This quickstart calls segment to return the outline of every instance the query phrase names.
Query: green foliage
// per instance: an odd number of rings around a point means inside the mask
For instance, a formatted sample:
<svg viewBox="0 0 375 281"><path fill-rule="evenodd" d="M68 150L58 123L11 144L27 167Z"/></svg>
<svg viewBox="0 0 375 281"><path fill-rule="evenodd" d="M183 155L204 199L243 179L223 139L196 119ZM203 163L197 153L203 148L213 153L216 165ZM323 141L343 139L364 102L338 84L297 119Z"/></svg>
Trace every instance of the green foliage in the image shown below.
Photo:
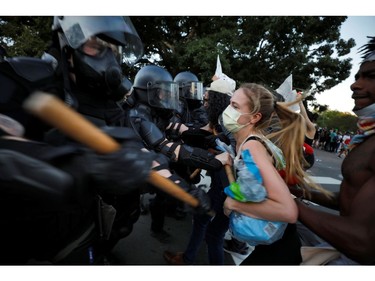
<svg viewBox="0 0 375 281"><path fill-rule="evenodd" d="M331 88L338 84L349 76L351 68L351 59L341 57L348 54L351 48L356 45L353 39L346 41L340 38L340 27L347 17L287 16L257 16L239 17L228 16L224 17L132 17L132 21L146 46L154 46L146 49L145 61L152 57L152 52L163 51L158 53L161 57L160 64L164 66L174 75L181 71L189 69L195 73L206 83L210 82L216 66L216 55L220 55L224 73L235 79L238 83L245 82L255 82L264 84L274 89L278 87L289 74L293 74L294 86L300 89L312 88L314 94ZM166 30L170 32L169 36L164 35Z"/></svg>
<svg viewBox="0 0 375 281"><path fill-rule="evenodd" d="M348 131L352 131L353 132L357 131L357 118L356 116L346 112L333 111L327 110L319 115L317 122L318 126L337 129L342 132Z"/></svg>
<svg viewBox="0 0 375 281"><path fill-rule="evenodd" d="M216 68L216 58L219 53L224 73L236 80L237 84L244 82L254 82L263 84L269 88L276 89L292 72L294 87L298 89L312 89L312 100L315 93L327 90L349 77L351 68L351 59L345 57L355 45L354 39L345 40L340 37L340 28L346 17L338 16L194 16L131 16L132 21L143 42L145 54L138 64L131 69L124 66L124 71L132 80L139 68L146 64L154 63L163 66L174 76L181 71L189 70L196 74L206 85L210 83ZM51 37L52 17L33 17L29 16L13 17L0 17L0 43L5 43L9 56L40 56L48 45Z"/></svg>
<svg viewBox="0 0 375 281"><path fill-rule="evenodd" d="M52 17L46 17L24 16L21 17L10 16L0 17L0 43L5 46L9 57L18 56L40 57L45 49L46 49L51 39L51 35Z"/></svg>

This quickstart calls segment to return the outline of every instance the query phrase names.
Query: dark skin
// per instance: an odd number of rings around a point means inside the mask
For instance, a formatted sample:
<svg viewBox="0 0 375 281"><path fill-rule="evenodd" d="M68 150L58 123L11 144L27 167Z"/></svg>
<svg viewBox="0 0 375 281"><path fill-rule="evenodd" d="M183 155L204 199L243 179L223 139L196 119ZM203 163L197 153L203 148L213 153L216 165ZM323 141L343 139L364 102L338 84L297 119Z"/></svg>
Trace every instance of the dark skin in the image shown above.
<svg viewBox="0 0 375 281"><path fill-rule="evenodd" d="M334 207L338 207L339 215L331 214L326 212L311 208L298 200L296 200L299 211L299 220L312 231L348 257L361 264L375 264L375 135L372 135L352 150L344 160L342 164L342 172L343 180L340 186L340 190L338 194L330 199L325 197L323 202L318 198L322 199L323 197L313 193L311 201L315 202L324 206ZM355 82L350 86L353 93L352 97L355 102L354 110L358 110L375 103L375 61L363 63L355 76Z"/></svg>

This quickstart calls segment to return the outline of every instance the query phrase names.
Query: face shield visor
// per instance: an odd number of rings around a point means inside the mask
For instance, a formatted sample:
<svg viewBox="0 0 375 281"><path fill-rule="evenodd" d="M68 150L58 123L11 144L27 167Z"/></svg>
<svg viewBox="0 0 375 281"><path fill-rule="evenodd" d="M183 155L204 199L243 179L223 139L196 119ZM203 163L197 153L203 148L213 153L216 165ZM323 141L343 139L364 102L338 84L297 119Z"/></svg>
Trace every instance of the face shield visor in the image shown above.
<svg viewBox="0 0 375 281"><path fill-rule="evenodd" d="M60 16L55 18L54 25L60 27L64 35L64 42L74 49L78 48L89 39L96 36L101 37L103 40L121 47L119 50L120 63L125 63L130 66L136 63L140 59L143 54L143 46L141 40L132 23L129 17L113 16Z"/></svg>
<svg viewBox="0 0 375 281"><path fill-rule="evenodd" d="M161 81L152 84L147 87L148 102L150 106L165 109L177 110L179 107L179 97L178 84L174 82L167 82Z"/></svg>
<svg viewBox="0 0 375 281"><path fill-rule="evenodd" d="M203 83L201 82L189 82L187 83L183 83L182 87L181 88L181 97L186 98L184 99L198 100L202 101L203 100L204 90Z"/></svg>

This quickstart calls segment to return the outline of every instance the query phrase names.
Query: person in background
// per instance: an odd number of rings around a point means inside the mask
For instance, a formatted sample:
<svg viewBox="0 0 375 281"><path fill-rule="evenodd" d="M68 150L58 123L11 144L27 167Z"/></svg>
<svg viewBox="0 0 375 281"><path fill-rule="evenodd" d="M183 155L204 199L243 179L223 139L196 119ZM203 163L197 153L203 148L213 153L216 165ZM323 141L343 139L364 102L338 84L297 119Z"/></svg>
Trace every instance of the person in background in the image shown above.
<svg viewBox="0 0 375 281"><path fill-rule="evenodd" d="M313 143L315 136L316 132L316 128L314 124L310 119L308 115L304 104L302 98L299 102L300 112L300 114L304 117L306 125L306 131L305 138L303 146L303 151L304 157L308 165L304 168L308 169L310 168L314 165L315 159L314 151L313 147Z"/></svg>
<svg viewBox="0 0 375 281"><path fill-rule="evenodd" d="M322 132L322 128L320 126L316 131L316 133L315 133L312 147L315 148L319 148L319 144L320 136Z"/></svg>
<svg viewBox="0 0 375 281"><path fill-rule="evenodd" d="M338 135L338 131L337 129L334 129L330 130L329 138L329 142L328 151L330 152L334 152L335 149L337 144Z"/></svg>
<svg viewBox="0 0 375 281"><path fill-rule="evenodd" d="M195 74L189 71L184 71L177 74L174 78L174 82L178 83L179 89L179 99L180 105L177 111L180 118L180 122L186 125L187 127L200 128L208 124L207 112L205 110L202 102L203 100L204 91L203 84L198 78Z"/></svg>
<svg viewBox="0 0 375 281"><path fill-rule="evenodd" d="M346 157L348 153L349 146L351 139L351 135L348 131L342 136L342 140L340 148L339 147L338 157L341 158L341 155L345 155L343 156Z"/></svg>
<svg viewBox="0 0 375 281"><path fill-rule="evenodd" d="M189 71L182 71L175 76L173 81L178 84L179 92L179 106L174 112L173 116L170 121L171 123L171 128L174 128L177 123L177 128L166 131L167 135L170 140L181 141L181 137L179 131L179 129L182 124L187 127L193 129L198 129L208 124L208 120L207 113L203 105L204 88L202 83L195 74ZM171 162L170 167L186 181L190 184L196 184L200 182L201 178L201 174L199 169L195 169L177 162ZM180 202L170 202L166 213L177 219L181 219L186 217L183 204ZM188 143L185 138L186 143L192 146L200 146L200 143Z"/></svg>
<svg viewBox="0 0 375 281"><path fill-rule="evenodd" d="M177 252L165 251L163 256L168 263L172 265L193 265L204 240L207 246L208 262L211 265L224 265L224 259L223 243L225 234L228 229L228 219L223 212L223 204L226 196L223 191L225 187L229 185L228 178L223 167L219 170L215 170L207 171L207 175L211 177L210 189L207 193L211 200L212 206L215 213L214 219L206 214L199 215L194 215L193 220L193 228L187 246L183 252ZM207 115L210 123L200 129L211 133L201 141L197 141L194 143L201 143L202 148L207 148L211 151L217 150L215 140L227 138L225 141L229 146L231 135L223 128L221 114L228 105L231 97L235 89L227 81L218 79L211 83L205 94Z"/></svg>

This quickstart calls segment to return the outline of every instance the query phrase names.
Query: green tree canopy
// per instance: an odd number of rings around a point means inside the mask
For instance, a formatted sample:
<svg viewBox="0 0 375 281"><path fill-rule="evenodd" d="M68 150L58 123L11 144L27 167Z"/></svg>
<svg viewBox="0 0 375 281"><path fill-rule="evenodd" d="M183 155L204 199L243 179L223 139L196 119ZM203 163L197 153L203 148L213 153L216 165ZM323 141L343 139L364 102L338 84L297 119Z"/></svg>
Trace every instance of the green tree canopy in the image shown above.
<svg viewBox="0 0 375 281"><path fill-rule="evenodd" d="M337 111L332 111L328 110L319 115L319 116L317 120L317 125L321 127L323 127L337 129L342 132L350 131L351 132L356 132L358 128L357 127L357 122L358 118L355 116L349 113L345 113Z"/></svg>
<svg viewBox="0 0 375 281"><path fill-rule="evenodd" d="M293 74L293 83L296 88L303 89L312 88L314 93L329 89L349 77L351 68L351 58L342 58L349 53L351 48L355 46L354 38L347 41L340 38L340 27L347 17L288 16L208 17L194 16L196 17L132 17L133 22L145 45L145 57L141 63L153 62L154 55L158 54L161 58L157 63L165 67L174 75L181 71L190 70L198 75L206 83L210 82L215 70L217 56L219 53L224 72L239 83L246 81L251 82L262 83L274 89L278 87L288 75Z"/></svg>
<svg viewBox="0 0 375 281"><path fill-rule="evenodd" d="M217 54L219 55L224 73L236 80L238 84L245 82L254 82L263 84L272 89L276 89L289 75L293 73L293 87L303 90L311 88L313 94L310 99L314 101L314 94L330 89L348 77L352 66L350 58L345 57L355 45L354 39L344 40L340 37L340 27L347 17L341 16L198 16L132 16L132 21L144 44L145 53L140 62L130 69L124 66L124 71L132 79L139 68L145 64L154 63L165 67L174 77L178 72L189 70L196 74L205 84L209 84L215 71ZM51 34L52 17L0 17L0 43L6 45L9 56L25 55L30 56L40 56L43 50L48 46Z"/></svg>
<svg viewBox="0 0 375 281"><path fill-rule="evenodd" d="M6 48L7 53L9 57L18 56L24 56L39 57L47 48L50 42L52 34L51 28L52 26L52 17L44 16L46 17L32 16L7 16L3 17L0 17L0 44Z"/></svg>

